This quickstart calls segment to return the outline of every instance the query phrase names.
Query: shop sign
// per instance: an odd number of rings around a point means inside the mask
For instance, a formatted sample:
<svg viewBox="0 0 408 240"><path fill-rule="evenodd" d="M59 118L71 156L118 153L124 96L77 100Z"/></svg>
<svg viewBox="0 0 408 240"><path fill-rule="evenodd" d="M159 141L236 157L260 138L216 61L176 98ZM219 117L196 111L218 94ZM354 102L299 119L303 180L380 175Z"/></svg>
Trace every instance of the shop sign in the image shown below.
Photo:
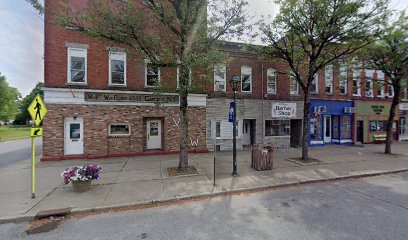
<svg viewBox="0 0 408 240"><path fill-rule="evenodd" d="M295 118L296 116L296 103L272 103L272 118Z"/></svg>
<svg viewBox="0 0 408 240"><path fill-rule="evenodd" d="M383 105L372 105L371 108L374 113L378 115L380 115L384 110L385 106Z"/></svg>
<svg viewBox="0 0 408 240"><path fill-rule="evenodd" d="M144 103L165 103L170 104L168 103L179 104L179 95L162 95L142 94L120 93L95 93L85 92L85 101L100 102L121 102Z"/></svg>

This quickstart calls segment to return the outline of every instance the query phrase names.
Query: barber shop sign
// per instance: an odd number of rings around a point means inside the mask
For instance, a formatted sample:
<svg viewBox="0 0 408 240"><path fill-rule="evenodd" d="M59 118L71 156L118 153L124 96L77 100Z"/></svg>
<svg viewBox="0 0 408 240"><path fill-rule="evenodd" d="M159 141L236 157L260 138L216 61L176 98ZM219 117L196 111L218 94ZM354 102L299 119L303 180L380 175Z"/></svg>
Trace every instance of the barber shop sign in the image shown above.
<svg viewBox="0 0 408 240"><path fill-rule="evenodd" d="M272 118L295 118L296 116L296 103L272 103Z"/></svg>

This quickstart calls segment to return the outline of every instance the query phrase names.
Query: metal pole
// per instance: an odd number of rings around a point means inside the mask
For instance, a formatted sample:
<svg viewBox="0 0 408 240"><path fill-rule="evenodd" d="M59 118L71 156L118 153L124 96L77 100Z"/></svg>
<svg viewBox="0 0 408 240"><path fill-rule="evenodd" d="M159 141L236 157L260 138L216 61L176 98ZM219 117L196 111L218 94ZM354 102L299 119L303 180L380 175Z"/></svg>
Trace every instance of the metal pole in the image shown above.
<svg viewBox="0 0 408 240"><path fill-rule="evenodd" d="M233 120L233 169L232 176L236 176L238 175L237 168L236 149L236 89L234 89L234 103Z"/></svg>
<svg viewBox="0 0 408 240"><path fill-rule="evenodd" d="M31 178L32 186L32 192L31 196L34 200L35 197L36 187L36 150L35 141L35 137L32 137L32 180Z"/></svg>

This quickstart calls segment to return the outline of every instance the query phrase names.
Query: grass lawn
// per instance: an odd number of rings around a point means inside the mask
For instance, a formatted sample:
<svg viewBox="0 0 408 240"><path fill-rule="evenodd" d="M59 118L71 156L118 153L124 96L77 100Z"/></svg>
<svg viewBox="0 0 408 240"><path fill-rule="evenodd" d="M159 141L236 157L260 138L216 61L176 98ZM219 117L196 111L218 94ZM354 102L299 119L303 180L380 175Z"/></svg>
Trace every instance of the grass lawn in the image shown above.
<svg viewBox="0 0 408 240"><path fill-rule="evenodd" d="M0 126L0 142L25 138L29 138L30 136L30 127L24 127L4 126Z"/></svg>

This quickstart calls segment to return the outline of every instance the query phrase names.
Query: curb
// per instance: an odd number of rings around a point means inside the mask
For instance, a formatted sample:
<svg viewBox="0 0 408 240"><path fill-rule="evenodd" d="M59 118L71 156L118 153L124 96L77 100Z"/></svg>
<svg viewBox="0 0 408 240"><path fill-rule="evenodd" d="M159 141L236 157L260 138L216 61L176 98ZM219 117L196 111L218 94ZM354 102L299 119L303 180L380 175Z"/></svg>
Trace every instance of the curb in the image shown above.
<svg viewBox="0 0 408 240"><path fill-rule="evenodd" d="M267 186L229 190L212 193L199 194L193 196L179 197L161 200L153 200L137 203L99 207L85 208L74 208L70 211L72 215L78 215L82 213L86 214L89 213L100 213L115 212L140 209L145 208L150 208L171 205L178 204L189 201L197 201L215 198L219 197L236 195L261 192L286 188L296 187L302 185L309 185L319 183L331 182L344 180L370 177L408 172L408 167L403 169L396 170L359 174L334 177L323 179L310 180L286 183ZM22 215L12 217L0 218L0 224L11 223L18 223L35 220L35 214Z"/></svg>

